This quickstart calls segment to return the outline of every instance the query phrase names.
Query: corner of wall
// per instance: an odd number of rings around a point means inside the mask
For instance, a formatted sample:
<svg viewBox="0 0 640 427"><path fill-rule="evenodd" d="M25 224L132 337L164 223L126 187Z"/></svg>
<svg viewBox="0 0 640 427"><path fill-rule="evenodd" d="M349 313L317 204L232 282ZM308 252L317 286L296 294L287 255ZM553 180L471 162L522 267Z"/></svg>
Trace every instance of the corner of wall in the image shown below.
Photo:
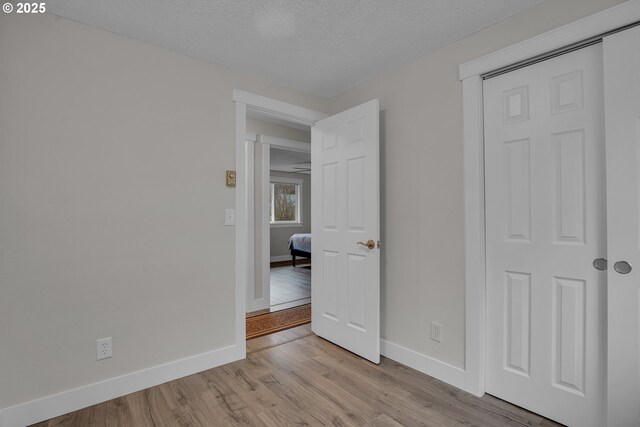
<svg viewBox="0 0 640 427"><path fill-rule="evenodd" d="M466 372L462 369L428 356L386 340L381 339L381 353L382 355L423 373L463 390L466 390Z"/></svg>

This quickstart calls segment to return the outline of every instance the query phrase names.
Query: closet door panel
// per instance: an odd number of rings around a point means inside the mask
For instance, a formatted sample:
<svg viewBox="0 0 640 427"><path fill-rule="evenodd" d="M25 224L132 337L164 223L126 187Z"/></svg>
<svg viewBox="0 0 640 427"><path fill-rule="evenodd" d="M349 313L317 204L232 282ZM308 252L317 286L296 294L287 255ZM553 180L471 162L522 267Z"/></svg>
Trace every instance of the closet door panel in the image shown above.
<svg viewBox="0 0 640 427"><path fill-rule="evenodd" d="M607 186L608 281L607 297L608 303L608 427L640 425L640 207L640 27L636 27L604 38L604 70L605 92Z"/></svg>

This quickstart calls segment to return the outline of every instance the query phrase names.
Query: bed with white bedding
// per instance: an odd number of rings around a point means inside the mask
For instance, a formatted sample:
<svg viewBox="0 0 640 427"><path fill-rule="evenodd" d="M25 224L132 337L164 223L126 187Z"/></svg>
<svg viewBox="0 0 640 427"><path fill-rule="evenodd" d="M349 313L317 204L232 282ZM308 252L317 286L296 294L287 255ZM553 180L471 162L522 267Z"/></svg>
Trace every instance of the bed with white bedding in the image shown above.
<svg viewBox="0 0 640 427"><path fill-rule="evenodd" d="M296 260L296 256L307 258L311 258L311 233L300 233L292 235L289 241L289 248L291 252L293 266L295 267Z"/></svg>

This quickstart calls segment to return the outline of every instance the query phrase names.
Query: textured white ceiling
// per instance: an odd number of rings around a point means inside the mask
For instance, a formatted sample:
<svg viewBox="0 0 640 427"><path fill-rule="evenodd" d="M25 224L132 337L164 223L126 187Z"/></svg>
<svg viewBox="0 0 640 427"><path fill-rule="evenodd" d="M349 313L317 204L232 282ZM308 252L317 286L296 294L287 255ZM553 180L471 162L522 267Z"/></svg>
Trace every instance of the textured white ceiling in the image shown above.
<svg viewBox="0 0 640 427"><path fill-rule="evenodd" d="M537 0L200 0L55 0L47 3L47 9L52 13L172 50L196 58L269 79L278 83L325 97L331 97L369 79L393 66L419 57L471 34L542 1Z"/></svg>

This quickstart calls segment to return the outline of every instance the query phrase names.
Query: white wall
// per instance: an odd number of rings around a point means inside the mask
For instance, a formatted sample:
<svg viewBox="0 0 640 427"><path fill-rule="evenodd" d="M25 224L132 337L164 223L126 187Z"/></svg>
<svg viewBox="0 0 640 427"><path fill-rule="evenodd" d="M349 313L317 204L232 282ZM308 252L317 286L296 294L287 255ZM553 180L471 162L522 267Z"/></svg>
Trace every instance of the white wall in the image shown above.
<svg viewBox="0 0 640 427"><path fill-rule="evenodd" d="M155 47L48 14L27 16L0 14L0 408L232 344L234 340L234 227L224 227L224 208L235 206L235 191L224 186L225 169L235 169L235 112L231 90L238 88L322 111L328 110L327 100L274 85L269 82L192 59ZM113 336L113 359L95 361L95 339Z"/></svg>
<svg viewBox="0 0 640 427"><path fill-rule="evenodd" d="M223 226L223 209L234 205L234 190L224 187L224 170L234 168L234 108L230 98L234 87L322 111L337 112L377 96L381 101L383 221L383 259L382 331L384 338L456 366L464 366L464 328L461 83L456 79L458 64L621 2L617 0L551 0L345 93L330 102L261 80L48 14L24 16L0 14L0 334L0 408L75 387L231 344L234 337L234 228ZM104 336L114 337L114 358L95 362L95 339ZM427 324L432 319L445 325L442 344L427 340Z"/></svg>
<svg viewBox="0 0 640 427"><path fill-rule="evenodd" d="M290 251L288 248L288 240L293 234L300 233L311 233L311 175L275 171L271 171L271 175L272 181L278 177L283 177L303 180L302 189L302 217L303 227L272 227L270 235L270 257L283 256L290 256Z"/></svg>
<svg viewBox="0 0 640 427"><path fill-rule="evenodd" d="M332 99L332 109L334 113L374 98L379 98L381 104L382 230L383 236L382 269L382 316L381 327L383 338L423 354L458 367L464 367L464 223L462 175L462 86L458 78L458 65L467 61L547 31L622 2L618 0L549 0L540 5L503 21L469 37L377 78ZM428 340L428 326L431 321L443 323L443 343Z"/></svg>

